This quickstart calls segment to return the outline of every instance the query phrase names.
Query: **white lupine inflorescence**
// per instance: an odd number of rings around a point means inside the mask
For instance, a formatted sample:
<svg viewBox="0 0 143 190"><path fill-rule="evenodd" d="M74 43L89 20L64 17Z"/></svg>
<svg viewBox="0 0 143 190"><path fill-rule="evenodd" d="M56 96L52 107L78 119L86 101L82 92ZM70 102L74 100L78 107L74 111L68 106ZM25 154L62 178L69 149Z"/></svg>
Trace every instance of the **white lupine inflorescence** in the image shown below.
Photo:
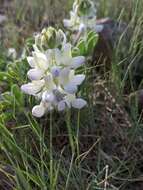
<svg viewBox="0 0 143 190"><path fill-rule="evenodd" d="M26 58L31 68L27 73L28 77L31 81L27 84L21 86L22 91L27 94L32 95L36 97L40 100L40 104L33 107L32 114L37 117L41 117L48 111L55 109L62 111L68 108L74 107L75 108L80 109L86 105L86 101L80 98L77 98L76 95L79 85L83 82L85 78L85 74L75 74L75 70L84 64L85 60L84 56L72 57L72 47L70 43L66 43L65 35L62 39L60 35L61 44L59 40L54 41L55 40L52 35L49 43L55 43L55 48L41 50L38 46L39 44L34 44L34 51L32 52L32 56ZM38 35L39 42L41 41L42 36ZM44 43L39 45L42 49L45 44ZM62 46L58 49L59 44ZM60 31L61 34L64 35L64 33ZM46 42L48 44L48 37ZM57 39L57 35L54 34Z"/></svg>
<svg viewBox="0 0 143 190"><path fill-rule="evenodd" d="M69 29L73 31L85 31L87 29L92 29L98 32L102 31L103 27L101 24L96 24L96 9L93 2L90 0L75 0L74 5L73 3L73 8L70 12L70 19L64 19L63 22L64 26Z"/></svg>

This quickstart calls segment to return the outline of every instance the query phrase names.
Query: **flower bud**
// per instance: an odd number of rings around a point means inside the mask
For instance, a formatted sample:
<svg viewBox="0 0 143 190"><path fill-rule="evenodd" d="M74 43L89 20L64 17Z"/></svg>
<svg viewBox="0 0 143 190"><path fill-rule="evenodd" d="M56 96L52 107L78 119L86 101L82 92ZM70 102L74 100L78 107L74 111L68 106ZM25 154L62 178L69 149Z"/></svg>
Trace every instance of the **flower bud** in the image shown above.
<svg viewBox="0 0 143 190"><path fill-rule="evenodd" d="M80 16L89 14L91 6L91 2L88 0L82 0L79 5L79 14Z"/></svg>
<svg viewBox="0 0 143 190"><path fill-rule="evenodd" d="M41 43L43 47L47 48L51 48L51 49L55 47L56 45L56 30L52 27L47 28L49 29L43 29L42 33L40 34L42 35L41 38Z"/></svg>
<svg viewBox="0 0 143 190"><path fill-rule="evenodd" d="M41 79L43 74L44 74L42 70L38 69L30 69L27 74L29 79L32 80L40 80Z"/></svg>
<svg viewBox="0 0 143 190"><path fill-rule="evenodd" d="M45 107L41 104L39 105L37 105L33 107L32 111L32 115L39 118L43 116L45 113Z"/></svg>

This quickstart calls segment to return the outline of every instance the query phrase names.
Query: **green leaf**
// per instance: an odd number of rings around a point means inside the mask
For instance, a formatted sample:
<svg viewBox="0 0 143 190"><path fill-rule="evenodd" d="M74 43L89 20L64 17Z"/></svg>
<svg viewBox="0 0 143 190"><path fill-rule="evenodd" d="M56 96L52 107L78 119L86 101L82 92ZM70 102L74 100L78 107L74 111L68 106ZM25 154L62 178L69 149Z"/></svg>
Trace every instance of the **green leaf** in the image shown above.
<svg viewBox="0 0 143 190"><path fill-rule="evenodd" d="M12 84L11 91L12 94L15 98L15 102L20 106L24 105L23 104L23 94L20 89L18 85L14 84L13 86Z"/></svg>
<svg viewBox="0 0 143 190"><path fill-rule="evenodd" d="M78 47L80 51L80 55L85 55L86 53L86 45L84 40L82 38L82 41L81 39L77 45L77 49Z"/></svg>
<svg viewBox="0 0 143 190"><path fill-rule="evenodd" d="M80 53L80 52L79 48L75 47L72 49L72 56L74 57L82 55Z"/></svg>
<svg viewBox="0 0 143 190"><path fill-rule="evenodd" d="M95 32L92 36L91 34L89 40L88 38L87 47L87 55L90 54L92 54L93 51L95 46L97 43L98 39L98 36Z"/></svg>
<svg viewBox="0 0 143 190"><path fill-rule="evenodd" d="M89 39L91 38L95 35L97 35L96 32L92 31L89 31L87 35L87 41L91 40Z"/></svg>
<svg viewBox="0 0 143 190"><path fill-rule="evenodd" d="M12 78L11 77L7 72L0 72L0 81L10 82Z"/></svg>

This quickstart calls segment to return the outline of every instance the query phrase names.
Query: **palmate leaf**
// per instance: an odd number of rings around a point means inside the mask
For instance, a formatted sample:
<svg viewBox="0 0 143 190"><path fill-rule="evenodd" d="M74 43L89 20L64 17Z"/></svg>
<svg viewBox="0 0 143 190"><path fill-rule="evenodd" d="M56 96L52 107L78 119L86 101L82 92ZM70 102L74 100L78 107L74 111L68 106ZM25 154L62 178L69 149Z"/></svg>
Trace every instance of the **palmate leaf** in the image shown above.
<svg viewBox="0 0 143 190"><path fill-rule="evenodd" d="M96 32L92 31L91 31L87 34L87 38L86 39L82 38L80 38L79 42L77 44L76 48L79 49L79 53L80 53L79 55L87 56L91 55L94 49L94 48L96 45L98 41L98 34Z"/></svg>
<svg viewBox="0 0 143 190"><path fill-rule="evenodd" d="M86 44L84 40L82 38L77 45L78 50L79 48L80 55L85 55L86 53Z"/></svg>
<svg viewBox="0 0 143 190"><path fill-rule="evenodd" d="M93 52L95 46L96 46L98 39L98 34L94 33L96 32L91 32L88 37L87 42L87 50L86 48L87 52L87 55Z"/></svg>

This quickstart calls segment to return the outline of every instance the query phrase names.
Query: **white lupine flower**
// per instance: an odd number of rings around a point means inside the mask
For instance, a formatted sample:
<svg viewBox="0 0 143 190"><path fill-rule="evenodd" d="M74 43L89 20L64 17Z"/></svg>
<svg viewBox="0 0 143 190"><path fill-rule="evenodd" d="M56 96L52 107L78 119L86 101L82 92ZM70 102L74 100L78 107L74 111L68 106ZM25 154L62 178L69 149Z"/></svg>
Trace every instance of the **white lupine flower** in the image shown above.
<svg viewBox="0 0 143 190"><path fill-rule="evenodd" d="M64 90L68 93L73 94L77 92L77 88L79 84L80 85L83 81L85 79L85 75L75 75L75 74L74 70L67 69L63 69L61 72L61 73L59 77L59 81L62 86L63 86Z"/></svg>
<svg viewBox="0 0 143 190"><path fill-rule="evenodd" d="M78 30L79 29L80 21L80 17L78 15L78 10L79 6L77 2L74 2L73 6L73 10L70 11L70 19L64 19L63 22L64 26L67 28L74 30Z"/></svg>
<svg viewBox="0 0 143 190"><path fill-rule="evenodd" d="M65 102L68 107L72 107L71 106L75 108L80 109L84 107L87 103L86 101L80 98L76 98L76 96L74 95L68 94L65 98Z"/></svg>
<svg viewBox="0 0 143 190"><path fill-rule="evenodd" d="M80 109L86 105L86 101L80 98L76 98L76 94L79 86L85 79L85 74L81 74L75 75L75 69L76 69L84 64L85 60L84 56L72 57L72 48L71 44L67 43L63 43L62 42L61 48L57 48L57 46L54 48L41 51L38 47L38 43L34 45L34 51L32 52L32 56L26 58L31 68L27 73L28 77L31 81L30 83L21 86L21 90L27 94L32 95L36 97L41 101L39 105L34 106L32 110L32 114L36 117L41 117L48 111L55 109L59 111L63 111L67 108L76 107L74 108Z"/></svg>
<svg viewBox="0 0 143 190"><path fill-rule="evenodd" d="M67 66L67 67L75 69L83 65L85 61L85 57L83 56L72 57L71 50L72 46L71 48L71 44L67 43L68 44L64 44L62 49L61 51L58 49L55 50L55 58L58 65L60 65Z"/></svg>
<svg viewBox="0 0 143 190"><path fill-rule="evenodd" d="M35 64L35 67L40 68L38 69L44 70L48 69L49 65L48 61L49 62L48 57L46 57L46 55L44 53L40 52L33 52L33 56Z"/></svg>
<svg viewBox="0 0 143 190"><path fill-rule="evenodd" d="M25 84L21 86L21 90L27 94L31 95L35 95L39 92L40 92L42 88L44 85L44 81L42 80L38 80L40 81L32 81L31 83Z"/></svg>
<svg viewBox="0 0 143 190"><path fill-rule="evenodd" d="M55 97L53 93L54 92L51 92L45 91L42 96L42 100L45 102L50 102L51 103L55 101Z"/></svg>

